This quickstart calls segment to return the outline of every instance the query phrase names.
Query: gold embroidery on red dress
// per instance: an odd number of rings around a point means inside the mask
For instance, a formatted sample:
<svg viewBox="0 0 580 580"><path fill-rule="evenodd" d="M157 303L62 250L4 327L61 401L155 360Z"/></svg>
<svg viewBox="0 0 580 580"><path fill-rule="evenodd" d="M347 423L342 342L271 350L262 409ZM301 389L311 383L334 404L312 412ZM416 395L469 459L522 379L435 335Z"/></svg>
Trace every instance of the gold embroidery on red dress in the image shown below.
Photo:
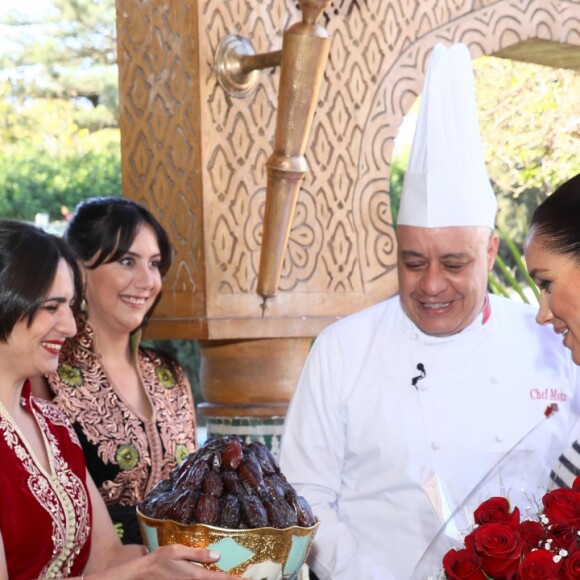
<svg viewBox="0 0 580 580"><path fill-rule="evenodd" d="M41 506L50 514L52 521L52 537L53 551L52 558L43 569L41 577L56 578L69 575L78 551L74 546L84 546L90 533L89 507L88 500L83 483L71 470L62 457L57 441L48 426L45 418L32 407L32 411L42 434L48 453L50 465L50 474L37 465L32 452L18 427L12 420L0 402L0 429L8 446L13 449L28 474L28 488ZM41 409L55 424L67 426L74 442L78 440L61 411L53 405L44 401L36 400Z"/></svg>

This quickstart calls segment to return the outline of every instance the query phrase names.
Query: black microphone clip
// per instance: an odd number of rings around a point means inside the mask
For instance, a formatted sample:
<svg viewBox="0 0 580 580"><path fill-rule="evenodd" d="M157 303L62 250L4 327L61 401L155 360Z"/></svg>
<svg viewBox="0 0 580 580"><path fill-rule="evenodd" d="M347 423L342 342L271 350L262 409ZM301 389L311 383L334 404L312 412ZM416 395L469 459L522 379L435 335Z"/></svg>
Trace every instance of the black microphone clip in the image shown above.
<svg viewBox="0 0 580 580"><path fill-rule="evenodd" d="M412 378L412 386L416 389L418 390L417 382L422 379L426 376L426 371L424 366L423 363L418 363L416 368L418 369L421 374L417 376Z"/></svg>

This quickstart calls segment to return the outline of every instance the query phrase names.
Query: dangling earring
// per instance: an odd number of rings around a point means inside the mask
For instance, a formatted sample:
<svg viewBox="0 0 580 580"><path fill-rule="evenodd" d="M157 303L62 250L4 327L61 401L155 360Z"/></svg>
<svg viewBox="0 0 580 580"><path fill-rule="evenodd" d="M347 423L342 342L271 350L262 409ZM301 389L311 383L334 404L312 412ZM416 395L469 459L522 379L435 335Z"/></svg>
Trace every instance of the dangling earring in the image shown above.
<svg viewBox="0 0 580 580"><path fill-rule="evenodd" d="M86 313L87 311L87 302L85 297L84 296L81 302L80 307L81 312Z"/></svg>

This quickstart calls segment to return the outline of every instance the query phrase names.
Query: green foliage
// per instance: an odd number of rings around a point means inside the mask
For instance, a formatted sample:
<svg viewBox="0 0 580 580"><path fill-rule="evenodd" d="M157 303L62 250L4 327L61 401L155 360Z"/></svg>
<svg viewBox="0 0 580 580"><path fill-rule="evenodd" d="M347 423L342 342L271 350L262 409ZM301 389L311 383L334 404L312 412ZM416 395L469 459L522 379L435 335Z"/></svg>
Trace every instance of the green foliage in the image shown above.
<svg viewBox="0 0 580 580"><path fill-rule="evenodd" d="M530 304L538 305L540 297L539 290L529 275L520 249L508 235L498 228L497 230L501 240L515 264L513 267L508 266L505 260L498 254L494 267L488 278L489 287L492 292L496 294L512 298L517 295L522 302Z"/></svg>
<svg viewBox="0 0 580 580"><path fill-rule="evenodd" d="M409 146L398 151L398 155L392 159L390 181L390 196L393 224L397 223L399 209L403 183L405 173L408 162L408 158L410 150Z"/></svg>
<svg viewBox="0 0 580 580"><path fill-rule="evenodd" d="M119 195L121 190L120 175L120 156L118 150L112 150L106 154L96 152L78 153L66 153L51 155L39 147L11 155L0 156L0 190L3 194L0 198L0 215L3 217L33 221L36 213L49 213L51 220L62 220L64 208L72 209L82 200L95 195Z"/></svg>
<svg viewBox="0 0 580 580"><path fill-rule="evenodd" d="M116 127L118 123L118 84L116 30L116 10L114 0L52 0L44 9L32 11L23 3L24 13L14 9L1 23L8 29L7 39L12 41L11 49L0 55L0 68L10 80L10 97L16 102L22 103L31 98L47 98L84 102L94 108L101 104L102 109L91 122L99 126Z"/></svg>
<svg viewBox="0 0 580 580"><path fill-rule="evenodd" d="M63 206L72 210L80 200L96 195L117 195L121 194L120 145L119 129L106 129L93 132L79 127L76 121L78 110L74 103L53 99L35 99L22 106L0 99L0 142L3 153L0 160L0 216L33 221L36 213L48 213L53 221L62 219Z"/></svg>
<svg viewBox="0 0 580 580"><path fill-rule="evenodd" d="M579 172L578 152L580 132L580 74L571 70L559 69L489 57L482 57L474 61L480 126L483 137L487 168L498 198L497 224L503 232L521 248L531 216L539 203L562 182ZM501 255L511 267L516 265L509 253L502 251Z"/></svg>
<svg viewBox="0 0 580 580"><path fill-rule="evenodd" d="M487 168L498 200L497 228L502 241L497 261L490 277L490 287L495 291L518 296L526 302L539 300L538 290L528 274L522 259L521 252L533 211L559 184L580 171L578 156L580 121L580 102L577 97L580 91L580 74L571 71L482 56L474 62L480 125L482 131Z"/></svg>

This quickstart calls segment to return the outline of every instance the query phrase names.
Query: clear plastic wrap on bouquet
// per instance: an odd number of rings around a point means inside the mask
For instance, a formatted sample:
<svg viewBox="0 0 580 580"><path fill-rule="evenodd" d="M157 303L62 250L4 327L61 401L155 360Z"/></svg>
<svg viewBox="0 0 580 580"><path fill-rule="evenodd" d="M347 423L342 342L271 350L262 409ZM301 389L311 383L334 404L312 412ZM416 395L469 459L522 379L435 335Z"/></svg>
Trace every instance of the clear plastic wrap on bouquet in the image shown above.
<svg viewBox="0 0 580 580"><path fill-rule="evenodd" d="M495 462L464 496L461 501L453 500L454 496L441 481L433 481L426 492L432 498L431 503L442 514L441 521L443 522L439 531L430 543L414 569L411 580L437 580L445 578L442 564L443 558L450 549L463 549L465 537L475 528L474 511L485 501L493 497L504 497L509 501L511 509L519 508L521 519L536 519L540 509L541 498L550 486L550 470L553 466L559 451L547 454L537 450L545 450L547 442L551 441L556 421L549 419L557 409L556 404L548 407L542 420Z"/></svg>

